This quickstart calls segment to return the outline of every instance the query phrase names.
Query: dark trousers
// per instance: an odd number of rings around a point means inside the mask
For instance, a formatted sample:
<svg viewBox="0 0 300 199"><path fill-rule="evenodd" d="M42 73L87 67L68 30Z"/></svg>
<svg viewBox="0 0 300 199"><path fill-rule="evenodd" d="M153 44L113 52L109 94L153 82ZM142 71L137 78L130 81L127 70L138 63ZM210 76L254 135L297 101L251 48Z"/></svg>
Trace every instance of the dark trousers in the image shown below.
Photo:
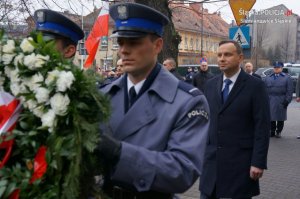
<svg viewBox="0 0 300 199"><path fill-rule="evenodd" d="M275 136L276 133L277 135L281 133L283 129L284 125L284 121L271 121L271 136Z"/></svg>

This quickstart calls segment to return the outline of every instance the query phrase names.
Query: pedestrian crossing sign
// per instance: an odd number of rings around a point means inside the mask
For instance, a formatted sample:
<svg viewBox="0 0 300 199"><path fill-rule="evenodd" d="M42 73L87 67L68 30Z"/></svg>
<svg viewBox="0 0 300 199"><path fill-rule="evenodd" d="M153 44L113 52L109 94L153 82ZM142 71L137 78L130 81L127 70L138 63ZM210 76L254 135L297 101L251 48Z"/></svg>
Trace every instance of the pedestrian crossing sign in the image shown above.
<svg viewBox="0 0 300 199"><path fill-rule="evenodd" d="M242 48L247 49L245 48L250 48L250 30L249 26L240 26L242 27L234 26L236 27L231 27L229 30L229 37L230 39L235 41L239 43L240 44Z"/></svg>

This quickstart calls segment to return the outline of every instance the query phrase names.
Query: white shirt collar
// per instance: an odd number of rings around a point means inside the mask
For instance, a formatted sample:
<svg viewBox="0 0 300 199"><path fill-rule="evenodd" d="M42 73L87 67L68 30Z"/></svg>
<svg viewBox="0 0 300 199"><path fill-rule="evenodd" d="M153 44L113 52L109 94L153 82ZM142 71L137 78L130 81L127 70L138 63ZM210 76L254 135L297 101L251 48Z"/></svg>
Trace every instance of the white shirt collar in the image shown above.
<svg viewBox="0 0 300 199"><path fill-rule="evenodd" d="M133 84L131 80L130 80L128 76L127 77L127 89L129 93L129 90L133 85L137 94L138 94L142 87L146 79L145 79L141 81L136 84Z"/></svg>
<svg viewBox="0 0 300 199"><path fill-rule="evenodd" d="M232 77L228 78L224 75L223 76L223 85L222 90L223 90L225 86L224 81L225 79L229 79L233 82L229 85L229 88L230 92L233 87L241 71L240 67L238 71L238 72L233 75Z"/></svg>

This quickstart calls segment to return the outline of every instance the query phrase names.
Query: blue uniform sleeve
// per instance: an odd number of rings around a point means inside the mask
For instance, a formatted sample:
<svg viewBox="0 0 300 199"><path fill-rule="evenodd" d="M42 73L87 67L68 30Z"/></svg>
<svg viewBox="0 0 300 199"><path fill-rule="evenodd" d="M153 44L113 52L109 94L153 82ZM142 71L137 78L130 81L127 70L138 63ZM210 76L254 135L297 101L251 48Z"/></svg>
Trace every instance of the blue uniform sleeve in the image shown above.
<svg viewBox="0 0 300 199"><path fill-rule="evenodd" d="M157 151L134 145L122 141L122 147L121 156L119 161L112 176L112 180L116 180L128 184L133 184L137 191L142 191L153 190L170 193L180 193L185 191L191 187L201 173L201 171L207 136L209 125L209 111L208 104L204 95L199 95L190 98L182 107L174 107L177 108L182 109L181 114L176 116L178 119L170 135L167 147L164 151Z"/></svg>

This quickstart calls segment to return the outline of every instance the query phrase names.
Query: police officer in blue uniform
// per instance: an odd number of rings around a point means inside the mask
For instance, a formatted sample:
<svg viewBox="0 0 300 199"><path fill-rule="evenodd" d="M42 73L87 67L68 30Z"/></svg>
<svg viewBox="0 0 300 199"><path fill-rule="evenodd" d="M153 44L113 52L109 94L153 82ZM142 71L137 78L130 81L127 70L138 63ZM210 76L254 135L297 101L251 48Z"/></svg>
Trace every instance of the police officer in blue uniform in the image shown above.
<svg viewBox="0 0 300 199"><path fill-rule="evenodd" d="M36 30L42 32L44 40L55 40L58 51L60 51L65 58L71 58L75 55L76 51L76 47L79 40L83 39L84 33L80 27L74 22L60 13L47 9L41 9L35 11L34 15L34 19L36 24Z"/></svg>
<svg viewBox="0 0 300 199"><path fill-rule="evenodd" d="M110 6L110 14L115 22L115 29L111 37L116 37L119 45L118 53L123 62L124 75L112 83L101 88L101 91L111 97L112 111L110 120L105 124L101 125L101 139L98 149L99 156L109 167L107 171L103 188L104 192L113 198L124 199L134 198L139 199L164 199L173 198L174 194L186 191L196 180L201 172L203 157L209 124L209 108L205 97L198 89L184 82L180 81L165 69L157 62L157 58L163 46L163 26L167 25L169 21L167 17L155 10L144 5L133 3L122 3Z"/></svg>
<svg viewBox="0 0 300 199"><path fill-rule="evenodd" d="M266 84L269 97L270 104L271 122L271 137L281 138L280 137L284 126L284 122L287 118L287 108L292 99L293 91L293 85L291 77L289 75L282 72L283 63L278 61L273 63L274 68L274 72L270 75L265 78L265 82Z"/></svg>

